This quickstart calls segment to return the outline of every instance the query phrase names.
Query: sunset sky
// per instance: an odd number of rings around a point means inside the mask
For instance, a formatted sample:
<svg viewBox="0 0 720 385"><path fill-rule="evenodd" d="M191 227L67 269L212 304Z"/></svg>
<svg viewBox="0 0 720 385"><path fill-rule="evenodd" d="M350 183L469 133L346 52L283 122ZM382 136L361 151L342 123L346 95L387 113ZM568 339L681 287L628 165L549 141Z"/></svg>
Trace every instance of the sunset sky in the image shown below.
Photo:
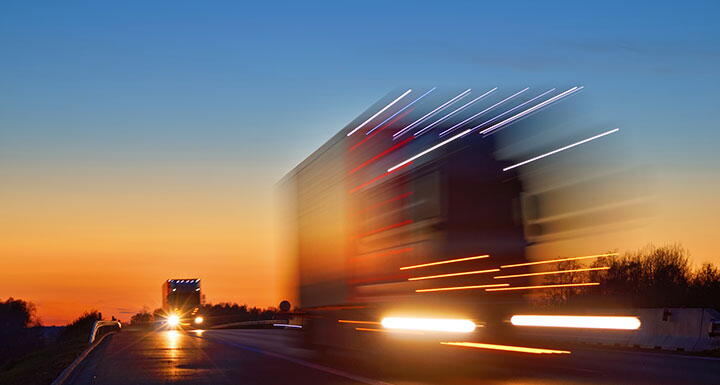
<svg viewBox="0 0 720 385"><path fill-rule="evenodd" d="M345 5L293 2L271 6L233 2L114 3L3 1L0 8L0 300L12 296L34 302L44 324L63 324L90 308L125 319L145 306L151 309L161 306L160 285L167 278L201 277L208 302L235 302L263 306L276 305L284 296L278 251L282 246L275 183L306 156L388 91L407 84L454 85L583 84L589 119L622 127L634 160L655 174L655 209L644 230L631 244L679 242L691 251L695 263L720 260L716 239L720 224L720 128L717 123L720 55L719 3L686 1L630 6L627 1L605 2L597 8L580 2L532 3L513 2L511 7L474 2L453 6L439 1L432 7L400 2L357 2Z"/></svg>

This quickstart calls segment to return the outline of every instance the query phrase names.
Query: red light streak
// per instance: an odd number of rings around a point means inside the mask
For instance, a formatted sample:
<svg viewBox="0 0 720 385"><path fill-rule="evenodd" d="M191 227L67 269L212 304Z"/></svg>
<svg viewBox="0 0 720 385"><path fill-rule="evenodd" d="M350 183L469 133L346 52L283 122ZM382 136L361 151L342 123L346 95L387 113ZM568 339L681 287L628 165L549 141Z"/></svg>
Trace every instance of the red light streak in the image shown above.
<svg viewBox="0 0 720 385"><path fill-rule="evenodd" d="M393 169L392 171L388 171L374 178L369 181L359 185L350 190L349 193L353 193L379 180L391 174L408 166L412 164L412 162L408 162L401 166Z"/></svg>
<svg viewBox="0 0 720 385"><path fill-rule="evenodd" d="M393 151L403 146L416 137L412 136L405 139L405 140L394 145L377 155L376 155L360 165L353 169L347 174L352 174L356 172L371 163Z"/></svg>
<svg viewBox="0 0 720 385"><path fill-rule="evenodd" d="M411 108L406 111L402 113L392 120L381 127L371 134L367 136L362 140L350 148L350 151L352 151L376 135L383 130L389 127L398 121L406 116L414 110L414 108Z"/></svg>
<svg viewBox="0 0 720 385"><path fill-rule="evenodd" d="M386 204L391 203L395 201L400 200L409 196L412 195L412 192L408 192L404 193L394 197L378 203L369 207L367 207L357 212L356 215L369 211L373 209L381 207Z"/></svg>
<svg viewBox="0 0 720 385"><path fill-rule="evenodd" d="M389 230L391 229L400 227L413 223L413 221L408 219L404 221L387 226L379 228L364 234L362 234L356 237L360 238L368 236Z"/></svg>

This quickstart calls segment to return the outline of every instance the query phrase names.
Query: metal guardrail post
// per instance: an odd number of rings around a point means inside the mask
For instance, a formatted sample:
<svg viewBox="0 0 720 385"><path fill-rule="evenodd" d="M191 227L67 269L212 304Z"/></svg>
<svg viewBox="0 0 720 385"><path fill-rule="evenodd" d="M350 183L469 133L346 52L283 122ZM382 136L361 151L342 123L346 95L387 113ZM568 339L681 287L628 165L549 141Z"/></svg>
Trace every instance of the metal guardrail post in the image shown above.
<svg viewBox="0 0 720 385"><path fill-rule="evenodd" d="M91 344L95 341L97 334L98 330L103 327L111 326L115 326L119 329L122 327L120 322L118 321L95 321L90 335L89 342Z"/></svg>

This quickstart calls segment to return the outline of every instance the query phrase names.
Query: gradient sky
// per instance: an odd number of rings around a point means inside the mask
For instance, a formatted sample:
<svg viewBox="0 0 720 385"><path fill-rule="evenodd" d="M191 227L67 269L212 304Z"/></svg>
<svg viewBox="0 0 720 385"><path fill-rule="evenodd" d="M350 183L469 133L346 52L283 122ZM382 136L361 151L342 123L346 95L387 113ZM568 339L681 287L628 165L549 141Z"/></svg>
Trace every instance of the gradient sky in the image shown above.
<svg viewBox="0 0 720 385"><path fill-rule="evenodd" d="M583 84L590 119L623 127L638 162L649 166L657 176L658 208L646 240L657 243L680 242L692 252L695 262L720 261L715 239L720 228L719 129L716 116L719 110L720 29L717 22L719 2L604 2L598 7L579 2L498 2L436 2L431 6L400 2L305 3L291 2L272 6L239 2L51 2L3 1L0 10L0 300L10 296L34 301L45 324L61 324L92 308L126 319L143 306L160 307L160 283L170 277L201 277L208 300L275 306L284 295L278 276L278 237L273 184L330 136L390 90L406 84L460 85Z"/></svg>

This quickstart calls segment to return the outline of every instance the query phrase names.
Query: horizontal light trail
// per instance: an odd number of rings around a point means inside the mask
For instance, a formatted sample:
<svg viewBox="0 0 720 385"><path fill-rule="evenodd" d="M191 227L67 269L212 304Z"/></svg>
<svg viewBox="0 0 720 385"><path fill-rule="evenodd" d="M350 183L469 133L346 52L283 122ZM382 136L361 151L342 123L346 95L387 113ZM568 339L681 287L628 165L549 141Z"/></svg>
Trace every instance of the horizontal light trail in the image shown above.
<svg viewBox="0 0 720 385"><path fill-rule="evenodd" d="M420 130L414 133L413 136L417 137L421 135L434 127L440 123L446 120L455 114L463 110L469 106L482 99L498 89L498 87L496 87L475 98L470 101L462 106L456 109Z"/></svg>
<svg viewBox="0 0 720 385"><path fill-rule="evenodd" d="M584 256L572 257L557 259L540 261L523 263L517 264L506 265L502 265L501 268L510 268L517 267L534 265L559 262L574 260L590 259L594 258L607 257L613 257L618 255L618 253L607 253L603 254Z"/></svg>
<svg viewBox="0 0 720 385"><path fill-rule="evenodd" d="M302 326L301 325L287 324L273 324L273 326L278 327L295 328L302 328Z"/></svg>
<svg viewBox="0 0 720 385"><path fill-rule="evenodd" d="M594 140L614 133L619 131L619 128L616 128L605 132L583 140L577 142L563 147L549 152L510 166L502 169L506 171L532 162L555 154L560 152Z"/></svg>
<svg viewBox="0 0 720 385"><path fill-rule="evenodd" d="M433 116L437 113L443 110L452 104L464 97L471 92L471 89L468 89L442 104L436 108L415 121L404 128L393 134L393 139L395 140L406 132L410 130L420 124L427 119Z"/></svg>
<svg viewBox="0 0 720 385"><path fill-rule="evenodd" d="M539 348L526 347L502 345L471 342L441 342L441 344L445 345L484 349L516 352L536 354L571 354L571 351L558 350Z"/></svg>
<svg viewBox="0 0 720 385"><path fill-rule="evenodd" d="M471 260L482 259L491 257L488 255L480 255L476 256L468 257L463 258L447 260L416 265L401 267L400 270L406 270L410 269L419 268L444 264L460 262Z"/></svg>
<svg viewBox="0 0 720 385"><path fill-rule="evenodd" d="M504 103L525 92L530 89L527 87L523 89L490 106L471 116L440 133L439 136L444 136L449 133L469 122L482 115L490 111Z"/></svg>
<svg viewBox="0 0 720 385"><path fill-rule="evenodd" d="M383 227L379 228L363 234L362 234L356 237L360 238L365 237L379 233L396 228L411 224L414 223L412 222L414 221L409 219L404 221Z"/></svg>
<svg viewBox="0 0 720 385"><path fill-rule="evenodd" d="M342 319L338 320L338 323L361 324L367 324L378 325L382 324L380 322L372 321L367 321L349 320L345 320Z"/></svg>
<svg viewBox="0 0 720 385"><path fill-rule="evenodd" d="M378 203L365 208L357 212L356 214L360 214L368 211L374 209L378 208L390 203L403 199L412 195L412 192L408 192L401 194L392 198L382 201Z"/></svg>
<svg viewBox="0 0 720 385"><path fill-rule="evenodd" d="M435 90L438 87L432 87L431 89L423 94L395 113L383 121L367 132L366 131L366 135L369 135L387 122L394 118L396 116L403 112L416 103Z"/></svg>
<svg viewBox="0 0 720 385"><path fill-rule="evenodd" d="M563 284L541 285L532 286L514 287L495 288L491 288L485 289L487 291L499 291L520 290L543 289L550 288L573 287L596 286L600 284L596 282L591 282L589 283Z"/></svg>
<svg viewBox="0 0 720 385"><path fill-rule="evenodd" d="M471 320L463 319L426 318L400 317L387 317L382 319L381 323L384 328L389 329L440 332L445 332L468 333L474 331L476 326Z"/></svg>
<svg viewBox="0 0 720 385"><path fill-rule="evenodd" d="M396 117L391 121L387 123L379 129L371 134L366 136L360 141L352 146L349 150L353 151L360 146L371 139L384 130L388 127L390 127L398 121L402 119L414 110L411 108Z"/></svg>
<svg viewBox="0 0 720 385"><path fill-rule="evenodd" d="M367 255L363 255L353 256L356 258L361 258L365 259L370 258L380 257L393 255L400 254L412 251L414 249L411 247L405 247L407 248L396 249L385 251Z"/></svg>
<svg viewBox="0 0 720 385"><path fill-rule="evenodd" d="M498 276L492 277L495 279L501 279L521 277L548 275L568 273L577 272L590 271L603 270L607 270L611 267L607 266L605 267L583 268L578 269L564 270L545 272L532 273L509 275Z"/></svg>
<svg viewBox="0 0 720 385"><path fill-rule="evenodd" d="M409 281L423 280L439 278L458 276L471 275L486 273L495 272L500 271L500 269L489 269L485 270L481 270L462 272L436 275L408 278Z"/></svg>
<svg viewBox="0 0 720 385"><path fill-rule="evenodd" d="M409 137L401 142L397 143L379 154L374 156L365 162L361 164L349 172L348 174L353 174L371 163L377 160L408 143L410 141L414 139L414 137Z"/></svg>
<svg viewBox="0 0 720 385"><path fill-rule="evenodd" d="M346 136L350 136L360 129L363 126L374 119L379 115L396 103L407 95L413 90L411 88L404 92L404 93L387 105L358 126L346 135Z"/></svg>
<svg viewBox="0 0 720 385"><path fill-rule="evenodd" d="M638 317L630 316L579 316L557 315L515 315L511 317L511 323L516 326L553 327L576 328L601 329L626 330L636 330L640 328L641 323Z"/></svg>
<svg viewBox="0 0 720 385"><path fill-rule="evenodd" d="M477 129L508 114L546 95L551 92L555 91L557 88L553 88L547 91L546 91L541 94L530 99L504 112L480 124L472 129Z"/></svg>
<svg viewBox="0 0 720 385"><path fill-rule="evenodd" d="M538 110L564 98L574 93L579 91L585 87L579 87L575 86L547 100L542 102L496 124L484 130L480 131L480 134L487 135L500 128L515 121L528 115Z"/></svg>
<svg viewBox="0 0 720 385"><path fill-rule="evenodd" d="M502 284L489 284L468 286L448 287L437 288L425 289L419 289L415 290L417 293L446 291L465 290L479 289L492 290L488 288L497 288L509 286L506 282Z"/></svg>
<svg viewBox="0 0 720 385"><path fill-rule="evenodd" d="M397 169L409 164L418 158L438 148L459 138L464 136L470 132L471 132L471 128L464 131L436 145L431 147L412 157L388 169L388 172L391 172Z"/></svg>
<svg viewBox="0 0 720 385"><path fill-rule="evenodd" d="M369 181L359 185L350 190L349 193L353 193L387 176L400 169L410 165L413 162L408 162L399 167L397 167L392 170L390 170L385 173L378 176L374 178Z"/></svg>
<svg viewBox="0 0 720 385"><path fill-rule="evenodd" d="M419 331L399 330L378 329L374 328L368 328L358 327L354 329L358 331L379 332L388 333L392 333L413 334L418 335L425 334Z"/></svg>

